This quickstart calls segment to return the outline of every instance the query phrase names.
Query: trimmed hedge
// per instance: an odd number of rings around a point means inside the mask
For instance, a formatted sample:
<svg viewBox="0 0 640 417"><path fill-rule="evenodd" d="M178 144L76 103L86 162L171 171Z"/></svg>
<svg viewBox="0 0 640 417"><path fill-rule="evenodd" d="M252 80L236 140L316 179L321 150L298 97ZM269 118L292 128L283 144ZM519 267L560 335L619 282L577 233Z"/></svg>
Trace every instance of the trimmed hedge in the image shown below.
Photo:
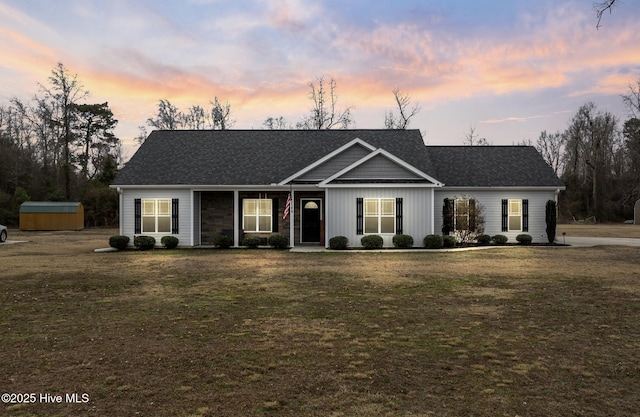
<svg viewBox="0 0 640 417"><path fill-rule="evenodd" d="M289 239L283 235L277 234L269 237L268 242L269 245L276 249L286 249L289 245Z"/></svg>
<svg viewBox="0 0 640 417"><path fill-rule="evenodd" d="M476 238L478 244L482 246L490 245L492 240L492 238L491 236L486 234L483 234L481 235Z"/></svg>
<svg viewBox="0 0 640 417"><path fill-rule="evenodd" d="M127 248L130 238L127 236L118 235L116 236L111 236L109 239L109 244L110 246L119 250L123 250Z"/></svg>
<svg viewBox="0 0 640 417"><path fill-rule="evenodd" d="M530 245L532 241L532 236L531 236L528 234L520 234L516 236L516 240L519 244L524 245Z"/></svg>
<svg viewBox="0 0 640 417"><path fill-rule="evenodd" d="M497 245L504 245L507 243L508 239L508 237L507 236L498 234L492 237L493 242Z"/></svg>
<svg viewBox="0 0 640 417"><path fill-rule="evenodd" d="M444 245L444 241L442 236L440 235L428 235L424 237L423 241L424 247L428 248L429 249L438 249L443 247Z"/></svg>
<svg viewBox="0 0 640 417"><path fill-rule="evenodd" d="M330 249L337 250L346 250L348 247L348 238L344 236L335 236L331 238L330 237L329 244Z"/></svg>
<svg viewBox="0 0 640 417"><path fill-rule="evenodd" d="M161 238L161 244L167 249L173 249L177 247L179 242L179 239L174 236L165 236Z"/></svg>
<svg viewBox="0 0 640 417"><path fill-rule="evenodd" d="M367 249L379 249L383 247L384 242L382 237L378 235L366 235L361 239L361 243L364 248Z"/></svg>
<svg viewBox="0 0 640 417"><path fill-rule="evenodd" d="M410 235L400 234L395 234L392 240L394 247L399 248L412 248L414 243L413 239Z"/></svg>
<svg viewBox="0 0 640 417"><path fill-rule="evenodd" d="M260 238L253 236L246 236L242 241L242 246L245 246L251 249L254 249L258 247L260 243Z"/></svg>
<svg viewBox="0 0 640 417"><path fill-rule="evenodd" d="M214 237L213 242L214 246L215 246L221 249L226 249L230 248L233 244L233 240L229 236L223 235L221 234Z"/></svg>
<svg viewBox="0 0 640 417"><path fill-rule="evenodd" d="M142 236L135 236L134 239L134 246L140 250L149 250L154 248L156 243L156 241L154 237L141 235Z"/></svg>
<svg viewBox="0 0 640 417"><path fill-rule="evenodd" d="M457 242L455 236L448 235L444 235L443 238L443 247L448 248L452 248L456 246Z"/></svg>

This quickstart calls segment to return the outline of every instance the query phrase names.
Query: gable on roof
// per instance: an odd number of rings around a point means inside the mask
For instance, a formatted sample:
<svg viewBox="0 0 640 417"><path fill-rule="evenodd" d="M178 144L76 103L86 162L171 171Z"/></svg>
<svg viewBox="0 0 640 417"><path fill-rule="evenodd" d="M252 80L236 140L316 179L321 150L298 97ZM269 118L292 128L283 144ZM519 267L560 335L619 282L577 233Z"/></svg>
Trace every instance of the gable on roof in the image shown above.
<svg viewBox="0 0 640 417"><path fill-rule="evenodd" d="M335 185L339 184L368 183L392 183L397 185L405 183L412 184L416 184L420 183L432 186L442 186L443 184L430 176L391 154L383 149L378 149L331 176L320 183L321 186Z"/></svg>

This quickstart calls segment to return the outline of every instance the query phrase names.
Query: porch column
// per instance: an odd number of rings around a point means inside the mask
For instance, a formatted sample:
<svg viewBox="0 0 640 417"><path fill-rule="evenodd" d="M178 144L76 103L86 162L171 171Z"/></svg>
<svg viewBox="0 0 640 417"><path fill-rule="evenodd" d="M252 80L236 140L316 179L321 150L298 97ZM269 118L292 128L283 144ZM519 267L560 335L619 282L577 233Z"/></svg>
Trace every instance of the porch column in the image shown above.
<svg viewBox="0 0 640 417"><path fill-rule="evenodd" d="M291 190L291 200L289 216L290 221L289 223L290 227L290 231L289 236L290 247L295 247L295 193L292 188Z"/></svg>
<svg viewBox="0 0 640 417"><path fill-rule="evenodd" d="M233 231L234 229L233 244L235 247L239 246L240 227L239 202L239 191L234 189L233 194L233 220L234 224Z"/></svg>

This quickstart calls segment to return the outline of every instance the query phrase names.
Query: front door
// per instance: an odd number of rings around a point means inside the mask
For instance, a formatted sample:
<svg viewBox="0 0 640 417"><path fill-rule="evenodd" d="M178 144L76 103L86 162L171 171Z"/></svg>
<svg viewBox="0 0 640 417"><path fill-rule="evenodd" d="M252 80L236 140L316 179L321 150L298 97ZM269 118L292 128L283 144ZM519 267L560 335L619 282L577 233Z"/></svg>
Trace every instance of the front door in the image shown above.
<svg viewBox="0 0 640 417"><path fill-rule="evenodd" d="M301 199L302 214L301 219L302 228L301 239L302 243L320 243L322 213L321 199Z"/></svg>

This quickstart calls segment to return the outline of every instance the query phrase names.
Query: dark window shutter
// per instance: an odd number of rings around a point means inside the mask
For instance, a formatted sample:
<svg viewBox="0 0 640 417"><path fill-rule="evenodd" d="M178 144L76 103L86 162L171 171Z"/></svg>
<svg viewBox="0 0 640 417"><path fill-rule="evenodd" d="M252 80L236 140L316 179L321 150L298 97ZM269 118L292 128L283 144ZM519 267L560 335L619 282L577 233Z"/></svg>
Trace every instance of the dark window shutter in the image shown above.
<svg viewBox="0 0 640 417"><path fill-rule="evenodd" d="M474 199L469 199L469 206L468 210L469 216L469 230L473 232L475 232L477 228L476 221L476 200Z"/></svg>
<svg viewBox="0 0 640 417"><path fill-rule="evenodd" d="M172 234L178 234L179 232L179 199L172 199Z"/></svg>
<svg viewBox="0 0 640 417"><path fill-rule="evenodd" d="M403 199L401 198L396 198L396 234L403 234Z"/></svg>
<svg viewBox="0 0 640 417"><path fill-rule="evenodd" d="M277 233L279 230L279 218L280 220L279 211L279 198L278 200L277 198L272 200L272 232Z"/></svg>
<svg viewBox="0 0 640 417"><path fill-rule="evenodd" d="M502 232L508 232L508 200L503 198L502 203Z"/></svg>
<svg viewBox="0 0 640 417"><path fill-rule="evenodd" d="M357 198L356 201L356 234L358 235L362 235L364 234L363 230L364 226L364 207L363 198Z"/></svg>
<svg viewBox="0 0 640 417"><path fill-rule="evenodd" d="M529 223L528 208L529 208L528 199L523 199L522 202L522 228L523 232L528 232L529 227Z"/></svg>
<svg viewBox="0 0 640 417"><path fill-rule="evenodd" d="M140 234L141 232L141 199L135 199L134 202L134 234Z"/></svg>

